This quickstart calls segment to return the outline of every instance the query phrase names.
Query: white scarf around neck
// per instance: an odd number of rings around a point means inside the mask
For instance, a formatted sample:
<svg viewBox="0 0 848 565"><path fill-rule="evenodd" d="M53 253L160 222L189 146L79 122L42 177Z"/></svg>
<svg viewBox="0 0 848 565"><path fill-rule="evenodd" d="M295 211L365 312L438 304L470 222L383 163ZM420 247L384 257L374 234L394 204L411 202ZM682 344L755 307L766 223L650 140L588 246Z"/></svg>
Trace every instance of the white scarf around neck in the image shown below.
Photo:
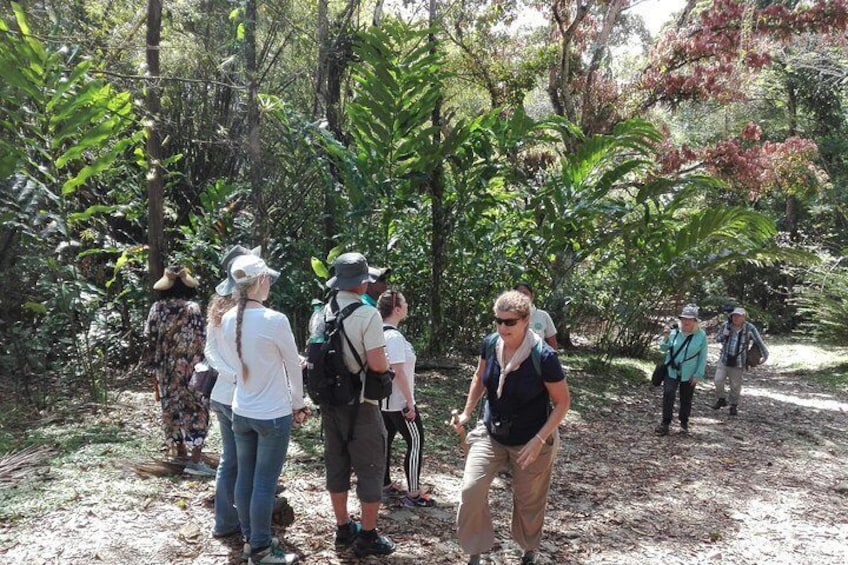
<svg viewBox="0 0 848 565"><path fill-rule="evenodd" d="M508 364L504 364L504 345L503 338L499 336L496 345L496 353L498 362L501 368L497 392L497 397L500 398L502 394L505 381L507 374L517 369L530 354L533 348L542 340L535 332L531 331L528 326L523 341L513 355Z"/></svg>

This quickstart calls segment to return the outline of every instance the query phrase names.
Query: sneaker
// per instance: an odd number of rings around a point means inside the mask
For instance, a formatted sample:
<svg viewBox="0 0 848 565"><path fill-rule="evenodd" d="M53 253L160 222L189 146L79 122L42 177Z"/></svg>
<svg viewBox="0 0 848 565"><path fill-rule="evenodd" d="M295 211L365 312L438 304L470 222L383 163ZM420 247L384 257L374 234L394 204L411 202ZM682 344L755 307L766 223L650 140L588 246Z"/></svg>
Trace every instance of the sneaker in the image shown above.
<svg viewBox="0 0 848 565"><path fill-rule="evenodd" d="M654 431L656 435L660 436L664 436L668 435L669 431L669 426L666 424L662 424L658 426L657 426Z"/></svg>
<svg viewBox="0 0 848 565"><path fill-rule="evenodd" d="M240 527L235 529L227 532L221 532L221 533L213 531L211 536L216 539L220 539L227 538L241 533Z"/></svg>
<svg viewBox="0 0 848 565"><path fill-rule="evenodd" d="M184 472L186 474L201 477L216 477L216 470L210 467L209 465L202 461L197 463L190 461L185 465Z"/></svg>
<svg viewBox="0 0 848 565"><path fill-rule="evenodd" d="M404 507L431 507L435 506L435 502L427 495L423 493L419 493L419 495L415 497L404 496L402 503Z"/></svg>
<svg viewBox="0 0 848 565"><path fill-rule="evenodd" d="M737 407L736 405L731 405L729 411L729 415L732 416L736 416L738 412Z"/></svg>
<svg viewBox="0 0 848 565"><path fill-rule="evenodd" d="M250 558L251 554L251 546L249 542L244 542L241 557L241 562L248 562ZM276 537L272 537L271 541L272 545L279 545L279 539Z"/></svg>
<svg viewBox="0 0 848 565"><path fill-rule="evenodd" d="M525 551L522 556L521 561L521 565L531 565L536 563L536 551Z"/></svg>
<svg viewBox="0 0 848 565"><path fill-rule="evenodd" d="M248 565L284 564L289 565L297 562L299 558L297 554L291 553L287 553L284 548L280 546L276 540L272 539L272 543L266 548L257 552L252 552L248 561Z"/></svg>
<svg viewBox="0 0 848 565"><path fill-rule="evenodd" d="M337 549L343 549L352 545L361 531L361 524L357 521L352 520L341 526L337 526L337 529L335 539L335 545Z"/></svg>
<svg viewBox="0 0 848 565"><path fill-rule="evenodd" d="M712 405L712 409L717 410L727 405L725 398L718 398L714 404Z"/></svg>
<svg viewBox="0 0 848 565"><path fill-rule="evenodd" d="M382 487L382 495L384 500L393 499L398 499L404 497L404 491L399 487L393 483Z"/></svg>
<svg viewBox="0 0 848 565"><path fill-rule="evenodd" d="M388 536L378 534L376 529L368 533L362 533L356 537L353 546L354 552L357 557L364 557L368 555L388 555L394 552L396 545Z"/></svg>

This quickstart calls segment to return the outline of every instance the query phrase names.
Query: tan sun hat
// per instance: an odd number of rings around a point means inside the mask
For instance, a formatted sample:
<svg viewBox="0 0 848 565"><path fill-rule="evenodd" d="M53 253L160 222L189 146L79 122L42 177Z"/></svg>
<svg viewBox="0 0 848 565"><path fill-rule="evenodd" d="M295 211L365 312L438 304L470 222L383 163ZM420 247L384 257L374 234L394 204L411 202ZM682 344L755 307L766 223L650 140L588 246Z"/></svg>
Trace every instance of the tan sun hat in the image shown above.
<svg viewBox="0 0 848 565"><path fill-rule="evenodd" d="M740 315L744 317L747 317L747 313L745 309L740 307L735 307L737 308L734 308L730 315L732 316L735 315Z"/></svg>
<svg viewBox="0 0 848 565"><path fill-rule="evenodd" d="M197 288L199 284L197 279L191 276L190 270L186 267L176 266L168 266L161 278L154 284L153 289L159 291L167 290L173 287L176 280L180 279L185 286L189 288Z"/></svg>

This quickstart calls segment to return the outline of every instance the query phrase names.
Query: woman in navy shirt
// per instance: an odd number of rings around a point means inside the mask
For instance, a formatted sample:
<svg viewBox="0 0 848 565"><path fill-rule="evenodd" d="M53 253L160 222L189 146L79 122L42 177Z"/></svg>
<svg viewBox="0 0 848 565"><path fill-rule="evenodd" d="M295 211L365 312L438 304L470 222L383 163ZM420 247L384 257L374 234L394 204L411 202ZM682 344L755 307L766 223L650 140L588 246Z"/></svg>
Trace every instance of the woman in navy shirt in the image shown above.
<svg viewBox="0 0 848 565"><path fill-rule="evenodd" d="M491 549L495 538L488 501L489 488L497 472L507 465L511 466L513 494L512 537L523 550L522 564L534 563L541 536L554 459L559 446L558 427L570 407L570 396L561 365L554 351L529 329L530 299L519 292L509 291L496 298L494 309L497 332L484 339L477 369L470 385L464 411L453 421L458 430L467 423L479 400L485 396L483 418L467 436L468 450L463 479L462 497L457 516L458 537L461 548L472 556L468 563L474 565L480 562L480 554Z"/></svg>

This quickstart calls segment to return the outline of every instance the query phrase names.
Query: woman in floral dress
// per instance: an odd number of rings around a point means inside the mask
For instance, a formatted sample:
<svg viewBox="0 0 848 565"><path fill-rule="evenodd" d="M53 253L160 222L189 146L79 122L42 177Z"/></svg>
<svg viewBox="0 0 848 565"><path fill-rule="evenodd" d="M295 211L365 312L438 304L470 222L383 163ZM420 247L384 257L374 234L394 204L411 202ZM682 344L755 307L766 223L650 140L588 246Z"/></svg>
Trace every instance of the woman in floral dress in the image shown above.
<svg viewBox="0 0 848 565"><path fill-rule="evenodd" d="M214 470L201 461L201 452L207 434L208 422L208 401L201 394L190 389L188 385L196 363L202 361L205 339L205 321L199 304L191 299L196 296L197 283L186 267L169 267L153 287L157 292L157 300L151 307L145 327L145 334L148 343L147 366L154 376L162 411L162 420L166 444L173 455L185 458L191 450L191 459L184 470L191 475L214 476Z"/></svg>

